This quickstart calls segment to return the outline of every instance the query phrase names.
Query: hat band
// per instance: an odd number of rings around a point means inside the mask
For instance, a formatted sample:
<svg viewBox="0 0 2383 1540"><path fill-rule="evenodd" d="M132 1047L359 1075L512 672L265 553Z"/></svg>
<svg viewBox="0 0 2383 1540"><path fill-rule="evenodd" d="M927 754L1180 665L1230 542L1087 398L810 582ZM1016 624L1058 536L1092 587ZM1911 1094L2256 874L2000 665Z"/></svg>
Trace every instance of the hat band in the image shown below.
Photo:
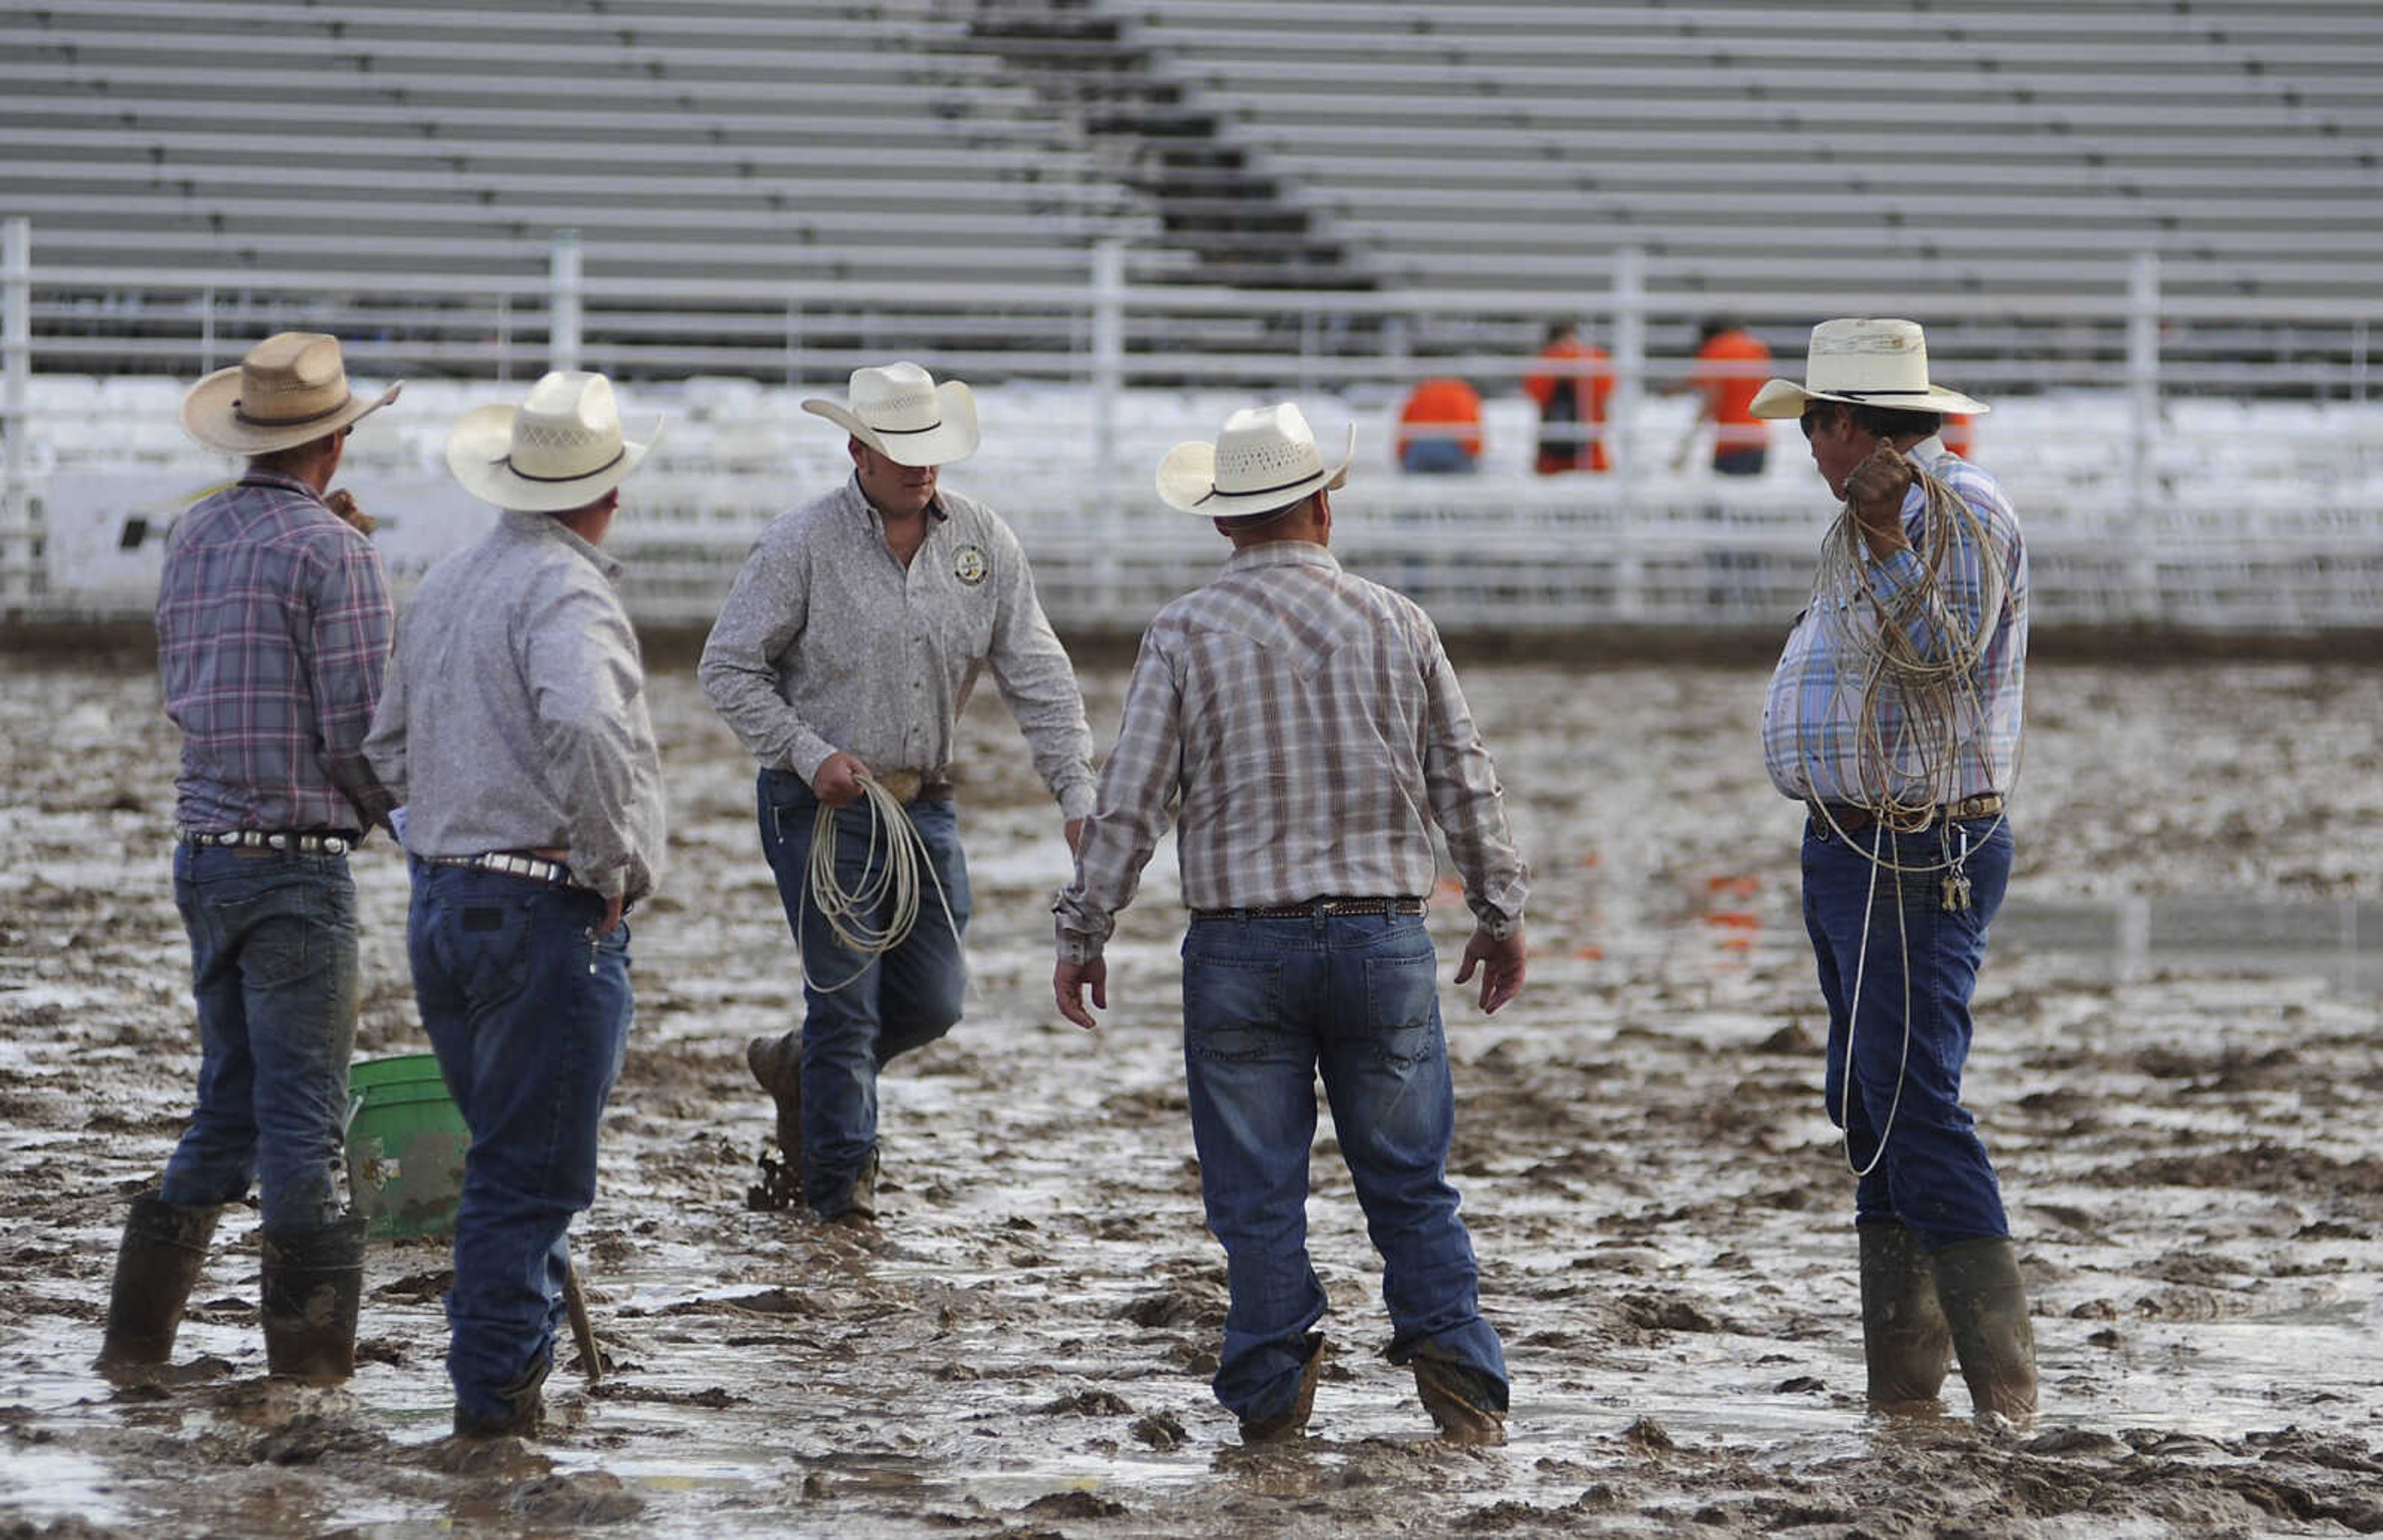
<svg viewBox="0 0 2383 1540"><path fill-rule="evenodd" d="M882 435L906 436L931 433L940 430L944 425L940 417L936 422L923 427L905 429L901 428L881 427L874 425L868 425L872 432ZM861 419L866 425L866 418Z"/></svg>
<svg viewBox="0 0 2383 1540"><path fill-rule="evenodd" d="M1254 497L1287 491L1325 474L1319 466L1318 470L1288 482L1270 487L1249 489L1227 491L1213 482L1210 489L1195 501L1195 506L1219 495L1237 498Z"/></svg>
<svg viewBox="0 0 2383 1540"><path fill-rule="evenodd" d="M335 415L352 404L354 399L352 391L347 399L325 410L301 416L271 418L253 415L245 410L241 401L236 398L233 403L233 414L238 421L250 426L268 428L302 425Z"/></svg>
<svg viewBox="0 0 2383 1540"><path fill-rule="evenodd" d="M588 479L600 474L625 459L626 445L611 458L602 464L588 470L566 475L542 475L520 470L513 462L510 454L499 459L495 463L522 479L545 484L561 484Z"/></svg>
<svg viewBox="0 0 2383 1540"><path fill-rule="evenodd" d="M1841 388L1830 393L1858 399L1890 396L1928 396L1935 393L1932 388L1923 387L1916 388L1866 389Z"/></svg>

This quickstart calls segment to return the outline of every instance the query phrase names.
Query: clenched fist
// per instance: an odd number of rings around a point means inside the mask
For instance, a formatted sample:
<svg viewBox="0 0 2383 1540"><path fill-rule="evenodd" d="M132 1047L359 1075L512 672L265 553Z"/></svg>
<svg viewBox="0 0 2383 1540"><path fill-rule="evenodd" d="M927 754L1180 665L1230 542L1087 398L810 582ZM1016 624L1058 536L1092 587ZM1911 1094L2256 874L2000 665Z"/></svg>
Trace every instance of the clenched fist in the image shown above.
<svg viewBox="0 0 2383 1540"><path fill-rule="evenodd" d="M1872 555L1882 558L1908 546L1901 513L1907 494L1917 479L1917 468L1886 439L1882 438L1871 453L1846 476L1846 495Z"/></svg>

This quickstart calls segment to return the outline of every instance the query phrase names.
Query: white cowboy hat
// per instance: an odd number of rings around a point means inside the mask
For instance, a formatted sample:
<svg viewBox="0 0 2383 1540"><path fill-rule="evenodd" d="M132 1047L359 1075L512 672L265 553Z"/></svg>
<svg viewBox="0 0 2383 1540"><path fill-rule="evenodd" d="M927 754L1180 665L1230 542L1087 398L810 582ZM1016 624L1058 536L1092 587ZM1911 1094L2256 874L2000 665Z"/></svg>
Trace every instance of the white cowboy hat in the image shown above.
<svg viewBox="0 0 2383 1540"><path fill-rule="evenodd" d="M531 389L522 406L488 405L470 411L451 433L446 450L448 465L459 482L476 498L506 509L547 512L570 511L594 502L637 468L660 435L659 417L640 441L625 437L611 380L598 372L561 371L546 374Z"/></svg>
<svg viewBox="0 0 2383 1540"><path fill-rule="evenodd" d="M240 364L211 373L189 389L182 401L181 419L186 434L208 448L251 456L300 446L348 426L398 397L402 383L392 384L375 400L355 396L350 388L337 338L318 333L278 333L256 344Z"/></svg>
<svg viewBox="0 0 2383 1540"><path fill-rule="evenodd" d="M1930 413L1985 413L1990 407L1962 393L1930 385L1924 336L1919 324L1906 319L1846 318L1823 321L1810 334L1805 384L1774 378L1763 384L1748 409L1756 418L1798 418L1812 400Z"/></svg>
<svg viewBox="0 0 2383 1540"><path fill-rule="evenodd" d="M1354 451L1355 427L1350 425L1348 444L1339 465L1327 470L1313 431L1297 404L1241 410L1228 418L1216 442L1179 443L1165 456L1156 472L1157 493L1171 507L1212 518L1234 518L1286 509L1320 490L1336 489L1344 483Z"/></svg>
<svg viewBox="0 0 2383 1540"><path fill-rule="evenodd" d="M960 381L937 384L924 367L908 361L854 370L848 384L849 405L823 399L806 399L803 409L838 423L851 436L897 464L914 467L933 466L967 458L978 449L981 435L972 390Z"/></svg>

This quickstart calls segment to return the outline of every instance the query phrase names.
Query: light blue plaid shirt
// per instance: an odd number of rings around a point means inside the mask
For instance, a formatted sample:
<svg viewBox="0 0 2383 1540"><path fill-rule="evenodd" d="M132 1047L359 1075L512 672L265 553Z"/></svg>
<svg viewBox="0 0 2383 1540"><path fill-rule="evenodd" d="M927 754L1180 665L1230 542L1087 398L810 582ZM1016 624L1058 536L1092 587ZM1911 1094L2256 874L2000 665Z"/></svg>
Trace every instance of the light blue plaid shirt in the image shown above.
<svg viewBox="0 0 2383 1540"><path fill-rule="evenodd" d="M1975 511L2006 576L1997 622L1957 708L1953 746L1957 778L1952 799L2010 790L2021 733L2024 670L2029 620L2029 568L2017 515L1994 477L1930 438L1913 447L1908 455ZM1804 801L1857 802L1862 799L1860 708L1866 680L1856 676L1817 600L1798 617L1768 687L1762 729L1766 765L1773 784L1785 795ZM1983 554L1969 541L1955 541L1938 579L1947 610L1915 622L1910 638L1925 656L1942 656L1949 636L1975 636L1992 596ZM1869 591L1880 608L1846 620L1874 628L1926 574L1915 548L1863 565ZM1891 794L1906 801L1926 793L1929 782L1917 758L1907 755L1888 770ZM1888 744L1900 743L1906 708L1891 691L1882 695L1875 736ZM1907 496L1902 517L1917 547L1927 494L1916 484Z"/></svg>

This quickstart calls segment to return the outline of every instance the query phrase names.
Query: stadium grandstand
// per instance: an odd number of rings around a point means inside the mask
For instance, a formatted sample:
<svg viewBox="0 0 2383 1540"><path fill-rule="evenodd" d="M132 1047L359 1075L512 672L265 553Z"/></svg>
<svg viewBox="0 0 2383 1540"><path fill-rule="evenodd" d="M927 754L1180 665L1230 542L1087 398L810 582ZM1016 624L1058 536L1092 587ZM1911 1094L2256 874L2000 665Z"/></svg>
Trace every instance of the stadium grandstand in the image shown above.
<svg viewBox="0 0 2383 1540"><path fill-rule="evenodd" d="M1798 451L1754 487L1722 488L1675 469L1698 321L1729 311L1792 368L1811 321L1839 312L1909 314L1926 322L1939 374L2050 424L2107 427L2095 445L2027 449L2057 611L2060 529L2195 530L2220 548L2238 533L2194 501L2278 507L2241 539L2288 560L2302 537L2340 557L2319 596L2269 603L2273 577L2225 549L2221 578L2170 581L2142 550L2078 576L2080 615L2143 619L2240 595L2201 619L2228 627L2333 625L2370 603L2383 551L2354 512L2383 475L2367 356L2383 241L2383 8L2363 0L1850 0L1826 6L1709 0L525 0L492 8L429 0L55 0L0 7L0 216L12 220L8 513L0 546L5 602L120 606L125 589L58 573L62 551L107 551L120 505L71 530L101 450L75 437L92 400L139 403L292 325L340 331L362 371L412 379L417 403L565 362L604 369L677 407L678 508L704 530L661 611L709 603L712 554L749 537L771 486L822 467L790 400L865 359L904 355L1017 396L1027 441L983 469L1111 538L1154 446L1234 390L1327 396L1383 451L1391 403L1421 374L1463 374L1491 398L1485 475L1464 487L1376 487L1415 539L1495 548L1483 522L1519 517L1518 550L1565 521L1647 533L1643 550L1684 550L1671 588L1627 561L1574 582L1461 574L1449 599L1524 624L1583 615L1689 622L1717 604L1692 556L1716 527L1779 542L1779 577L1743 600L1761 612L1792 588L1812 494ZM1531 419L1516 390L1550 317L1573 317L1615 356L1614 475L1541 483L1526 474ZM1147 582L1056 570L1057 608L1127 623L1179 575L1161 540ZM206 464L172 440L169 410L130 454L161 477ZM433 427L390 426L392 464L432 465ZM1428 589L1450 561L1423 550L1414 581Z"/></svg>

